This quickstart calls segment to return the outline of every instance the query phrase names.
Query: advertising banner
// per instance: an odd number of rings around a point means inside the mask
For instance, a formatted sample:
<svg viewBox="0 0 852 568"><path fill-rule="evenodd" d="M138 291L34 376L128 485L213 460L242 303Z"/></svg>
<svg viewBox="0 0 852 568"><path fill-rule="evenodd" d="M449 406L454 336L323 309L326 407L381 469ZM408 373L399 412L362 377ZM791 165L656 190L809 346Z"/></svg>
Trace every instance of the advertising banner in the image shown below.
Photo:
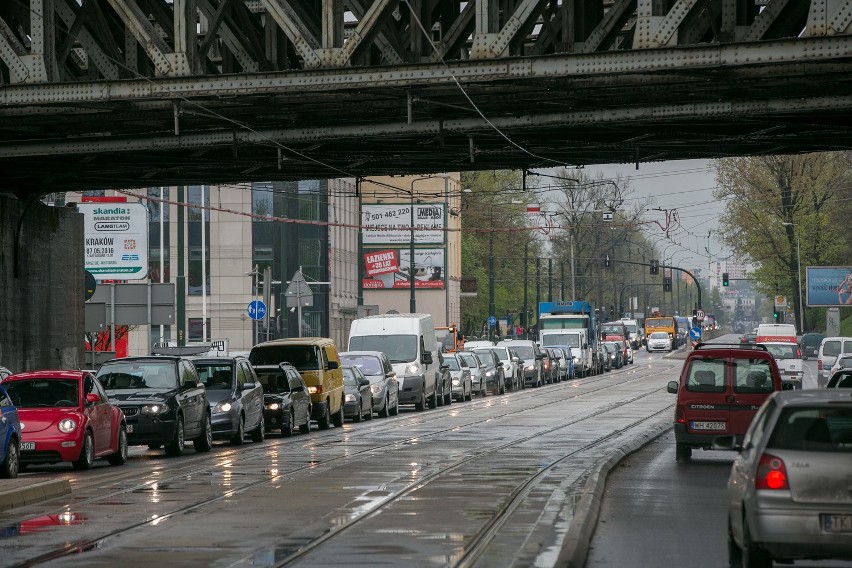
<svg viewBox="0 0 852 568"><path fill-rule="evenodd" d="M364 245L397 244L411 243L411 204L404 204L362 204L361 210L362 238ZM443 204L414 204L414 244L441 244L445 242L444 228L445 224L445 210Z"/></svg>
<svg viewBox="0 0 852 568"><path fill-rule="evenodd" d="M80 203L77 208L84 216L85 247L84 267L98 280L140 280L148 277L148 222L147 209L142 203Z"/></svg>
<svg viewBox="0 0 852 568"><path fill-rule="evenodd" d="M366 275L362 282L363 289L410 289L409 271L410 261L410 249L393 249L391 250L372 250L364 252L364 260L366 271ZM415 249L415 289L443 289L445 284L444 280L445 268L445 251L441 248L434 249Z"/></svg>
<svg viewBox="0 0 852 568"><path fill-rule="evenodd" d="M808 267L806 269L806 306L822 306L835 307L852 305L852 266Z"/></svg>

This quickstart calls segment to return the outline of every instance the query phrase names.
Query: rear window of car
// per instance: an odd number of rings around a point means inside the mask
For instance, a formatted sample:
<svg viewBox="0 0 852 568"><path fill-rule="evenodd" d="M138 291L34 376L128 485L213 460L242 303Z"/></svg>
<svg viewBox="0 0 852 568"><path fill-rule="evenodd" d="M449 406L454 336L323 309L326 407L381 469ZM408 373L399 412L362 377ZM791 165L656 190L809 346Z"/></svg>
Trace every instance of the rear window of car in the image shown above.
<svg viewBox="0 0 852 568"><path fill-rule="evenodd" d="M743 394L756 393L771 393L774 389L771 371L771 366L769 360L762 358L749 359L745 358L736 358L733 360L734 382L734 392Z"/></svg>
<svg viewBox="0 0 852 568"><path fill-rule="evenodd" d="M769 352L777 359L796 359L800 358L798 352L798 347L794 344L767 344L766 346Z"/></svg>
<svg viewBox="0 0 852 568"><path fill-rule="evenodd" d="M839 407L815 406L813 407L793 407L784 409L775 425L767 447L774 449L827 452L845 452L852 453L852 406Z"/></svg>
<svg viewBox="0 0 852 568"><path fill-rule="evenodd" d="M687 376L686 385L686 390L692 392L715 393L723 393L725 390L725 359L693 359L690 363Z"/></svg>
<svg viewBox="0 0 852 568"><path fill-rule="evenodd" d="M840 354L841 342L838 340L832 340L828 341L825 341L822 346L822 354L826 356L830 356L835 357Z"/></svg>

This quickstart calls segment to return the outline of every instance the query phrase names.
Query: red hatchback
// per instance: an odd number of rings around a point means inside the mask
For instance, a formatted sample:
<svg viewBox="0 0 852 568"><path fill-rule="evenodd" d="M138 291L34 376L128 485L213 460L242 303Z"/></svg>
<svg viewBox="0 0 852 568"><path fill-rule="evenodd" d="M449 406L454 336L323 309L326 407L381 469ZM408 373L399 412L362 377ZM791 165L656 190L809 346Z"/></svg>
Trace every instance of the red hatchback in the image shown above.
<svg viewBox="0 0 852 568"><path fill-rule="evenodd" d="M85 470L91 468L95 458L106 457L111 464L120 465L126 463L128 448L124 414L118 407L111 404L98 381L87 371L48 370L14 374L3 380L3 385L18 410L22 433L20 459L21 465L71 462L75 469Z"/></svg>

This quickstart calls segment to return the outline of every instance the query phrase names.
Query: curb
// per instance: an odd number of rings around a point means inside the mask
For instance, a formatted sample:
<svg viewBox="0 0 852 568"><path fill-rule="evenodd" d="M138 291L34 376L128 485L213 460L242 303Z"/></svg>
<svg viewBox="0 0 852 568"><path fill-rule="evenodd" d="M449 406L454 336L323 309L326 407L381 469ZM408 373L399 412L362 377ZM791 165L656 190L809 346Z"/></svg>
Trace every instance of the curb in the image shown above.
<svg viewBox="0 0 852 568"><path fill-rule="evenodd" d="M622 460L673 428L671 418L667 417L664 421L649 429L616 450L606 461L598 463L592 470L584 485L583 492L576 509L569 529L563 542L562 548L554 566L558 568L583 568L587 559L588 551L597 523L608 473Z"/></svg>
<svg viewBox="0 0 852 568"><path fill-rule="evenodd" d="M0 511L3 511L23 506L48 500L53 498L71 493L71 483L67 480L52 480L3 489L3 483L0 483Z"/></svg>

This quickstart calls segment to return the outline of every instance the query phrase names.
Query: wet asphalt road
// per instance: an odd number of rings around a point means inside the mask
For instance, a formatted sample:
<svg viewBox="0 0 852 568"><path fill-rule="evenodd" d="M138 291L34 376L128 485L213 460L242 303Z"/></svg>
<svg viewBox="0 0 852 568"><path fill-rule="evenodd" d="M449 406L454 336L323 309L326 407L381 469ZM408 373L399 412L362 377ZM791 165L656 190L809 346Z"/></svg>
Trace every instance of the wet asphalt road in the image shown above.
<svg viewBox="0 0 852 568"><path fill-rule="evenodd" d="M726 485L734 455L726 452L695 450L690 464L681 465L675 463L674 434L670 431L621 462L608 477L598 521L585 566L590 568L671 566L675 567L712 568L727 566L727 518ZM805 374L802 388L817 388L815 359L804 362ZM852 562L822 561L795 562L796 567L852 567Z"/></svg>
<svg viewBox="0 0 852 568"><path fill-rule="evenodd" d="M432 566L554 566L589 470L637 435L658 430L671 420L673 398L665 392L666 382L675 377L682 363L639 351L634 364L612 373L418 412L404 407L399 416L283 438L273 434L264 442L235 447L219 442L211 453L197 455L188 444L186 456L168 459L159 451L133 447L127 466L113 467L100 463L90 472L75 472L67 466L31 467L22 476L36 480L59 477L71 480L73 494L0 514L0 565L115 566L128 563L173 566L310 566L393 565Z"/></svg>

